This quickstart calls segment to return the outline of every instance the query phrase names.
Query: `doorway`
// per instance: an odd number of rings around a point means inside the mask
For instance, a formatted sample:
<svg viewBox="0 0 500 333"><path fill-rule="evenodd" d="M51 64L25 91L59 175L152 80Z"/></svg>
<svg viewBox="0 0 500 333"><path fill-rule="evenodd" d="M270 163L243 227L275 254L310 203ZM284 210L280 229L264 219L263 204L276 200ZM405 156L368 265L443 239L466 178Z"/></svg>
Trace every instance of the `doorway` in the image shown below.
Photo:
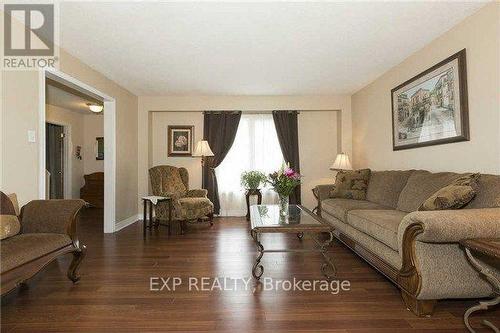
<svg viewBox="0 0 500 333"><path fill-rule="evenodd" d="M46 196L50 199L64 199L64 177L65 175L64 170L65 166L64 159L64 139L65 135L64 126L59 125L46 122L46 138L45 142L46 150L46 173L47 171L46 180Z"/></svg>
<svg viewBox="0 0 500 333"><path fill-rule="evenodd" d="M48 68L40 71L39 82L39 129L40 133L39 148L41 153L39 159L39 195L40 199L45 199L47 190L46 181L46 134L46 84L49 80L53 84L58 84L70 90L76 95L84 95L98 101L105 111L103 112L104 124L104 161L99 161L104 163L104 172L106 176L104 179L104 226L103 228L105 233L113 233L116 229L116 190L115 186L116 174L116 105L115 99L88 85L56 69ZM76 158L77 154L80 150L73 144L66 147L72 159ZM65 179L62 184L70 182ZM63 166L63 179L64 177L64 164ZM72 132L77 129L73 128ZM65 148L63 145L63 152Z"/></svg>

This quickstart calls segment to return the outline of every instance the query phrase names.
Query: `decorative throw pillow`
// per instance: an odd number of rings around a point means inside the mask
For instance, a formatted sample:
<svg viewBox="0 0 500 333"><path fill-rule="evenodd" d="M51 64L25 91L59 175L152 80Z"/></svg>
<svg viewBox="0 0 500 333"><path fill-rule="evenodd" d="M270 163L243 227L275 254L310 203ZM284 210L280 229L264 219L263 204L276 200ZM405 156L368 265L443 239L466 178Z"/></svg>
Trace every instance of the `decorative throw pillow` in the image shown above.
<svg viewBox="0 0 500 333"><path fill-rule="evenodd" d="M478 181L481 174L478 173L474 174L466 174L460 177L448 185L442 188L429 197L419 208L420 211L440 210L455 209L459 209L465 206L476 196L478 189Z"/></svg>
<svg viewBox="0 0 500 333"><path fill-rule="evenodd" d="M16 208L9 197L7 195L0 191L0 240L7 239L5 238L11 237L19 233L21 226L18 217L16 213ZM17 206L17 199L16 204Z"/></svg>
<svg viewBox="0 0 500 333"><path fill-rule="evenodd" d="M334 189L330 193L330 197L335 198L342 198L358 200L366 200L366 193L371 172L370 169L359 169L361 170L345 171L339 171L337 174Z"/></svg>
<svg viewBox="0 0 500 333"><path fill-rule="evenodd" d="M8 194L7 196L10 200L14 207L15 213L15 215L19 217L20 215L20 211L17 196L15 193L10 193L12 194Z"/></svg>

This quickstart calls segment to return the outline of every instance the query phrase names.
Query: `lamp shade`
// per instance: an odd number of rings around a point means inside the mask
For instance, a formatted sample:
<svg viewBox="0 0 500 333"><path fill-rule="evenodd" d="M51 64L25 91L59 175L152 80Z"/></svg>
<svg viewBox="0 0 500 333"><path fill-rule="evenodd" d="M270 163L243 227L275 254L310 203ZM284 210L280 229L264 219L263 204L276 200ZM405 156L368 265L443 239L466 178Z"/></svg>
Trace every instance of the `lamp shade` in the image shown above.
<svg viewBox="0 0 500 333"><path fill-rule="evenodd" d="M214 156L214 154L211 149L207 141L206 140L202 140L197 143L194 151L192 155L193 156L197 157L210 156Z"/></svg>
<svg viewBox="0 0 500 333"><path fill-rule="evenodd" d="M347 154L345 153L342 153L338 154L334 162L329 169L338 171L341 170L352 170L352 167Z"/></svg>

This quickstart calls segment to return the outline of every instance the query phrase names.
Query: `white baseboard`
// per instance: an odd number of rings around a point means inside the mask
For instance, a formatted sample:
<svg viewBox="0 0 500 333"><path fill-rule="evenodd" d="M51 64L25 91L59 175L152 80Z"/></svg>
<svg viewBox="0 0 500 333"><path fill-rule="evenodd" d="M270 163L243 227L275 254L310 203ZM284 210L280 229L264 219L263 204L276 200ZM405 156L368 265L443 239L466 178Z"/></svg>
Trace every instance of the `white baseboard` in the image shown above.
<svg viewBox="0 0 500 333"><path fill-rule="evenodd" d="M115 232L116 232L132 224L141 219L141 214L137 214L137 215L130 216L129 218L123 220L116 223L115 226Z"/></svg>
<svg viewBox="0 0 500 333"><path fill-rule="evenodd" d="M241 217L246 216L246 210L230 210L226 211L221 211L220 217Z"/></svg>

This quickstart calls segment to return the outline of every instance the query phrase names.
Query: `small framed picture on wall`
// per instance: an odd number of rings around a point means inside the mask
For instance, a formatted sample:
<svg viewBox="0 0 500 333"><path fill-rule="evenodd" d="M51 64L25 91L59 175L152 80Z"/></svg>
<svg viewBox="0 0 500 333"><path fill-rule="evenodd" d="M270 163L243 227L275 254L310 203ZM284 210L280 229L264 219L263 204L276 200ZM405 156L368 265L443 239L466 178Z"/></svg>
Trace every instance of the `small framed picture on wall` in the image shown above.
<svg viewBox="0 0 500 333"><path fill-rule="evenodd" d="M180 157L184 156L187 157L191 157L193 150L193 144L194 126L179 126L173 125L168 127L168 137L167 141L168 147L168 156L175 156Z"/></svg>
<svg viewBox="0 0 500 333"><path fill-rule="evenodd" d="M95 142L96 148L96 160L104 160L104 137L96 137L96 144Z"/></svg>

